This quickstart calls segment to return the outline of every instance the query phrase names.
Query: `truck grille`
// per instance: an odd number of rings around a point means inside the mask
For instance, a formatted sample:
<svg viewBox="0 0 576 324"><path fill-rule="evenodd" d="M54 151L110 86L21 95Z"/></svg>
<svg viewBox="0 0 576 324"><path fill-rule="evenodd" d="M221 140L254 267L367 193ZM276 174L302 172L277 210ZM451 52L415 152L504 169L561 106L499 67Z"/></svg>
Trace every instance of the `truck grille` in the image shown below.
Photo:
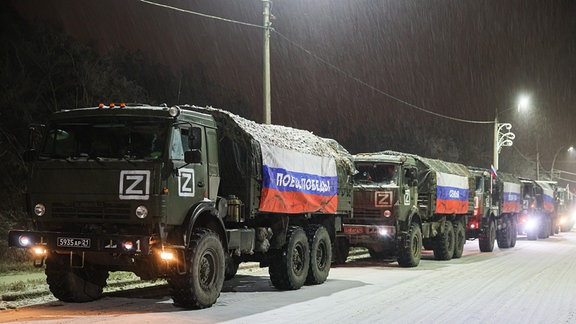
<svg viewBox="0 0 576 324"><path fill-rule="evenodd" d="M382 209L372 208L356 208L354 211L354 218L369 219L379 219L383 217L382 214Z"/></svg>
<svg viewBox="0 0 576 324"><path fill-rule="evenodd" d="M131 214L131 209L129 204L125 203L95 202L75 202L70 204L62 203L52 203L52 214L54 218L69 219L103 220L116 220L129 219Z"/></svg>

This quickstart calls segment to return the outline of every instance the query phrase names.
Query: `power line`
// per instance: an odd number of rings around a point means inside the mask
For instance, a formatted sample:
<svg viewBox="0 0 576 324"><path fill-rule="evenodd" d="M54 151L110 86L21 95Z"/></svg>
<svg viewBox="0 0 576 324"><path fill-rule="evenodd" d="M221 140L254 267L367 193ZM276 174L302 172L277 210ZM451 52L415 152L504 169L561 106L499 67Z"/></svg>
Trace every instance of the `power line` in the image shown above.
<svg viewBox="0 0 576 324"><path fill-rule="evenodd" d="M193 14L201 17L213 19L242 25L264 29L264 27L259 25L244 22L225 18L206 14L197 12L176 7L158 3L156 2L144 0L139 0L140 2L168 9L185 13Z"/></svg>
<svg viewBox="0 0 576 324"><path fill-rule="evenodd" d="M273 31L292 45L298 48L306 53L310 55L317 60L325 64L331 68L347 77L352 79L357 82L385 96L401 103L410 107L435 116L452 120L461 122L479 124L494 124L494 120L484 121L480 121L463 119L450 116L434 112L421 107L415 105L383 91L365 82L340 68L315 54L296 43L291 40L276 30Z"/></svg>
<svg viewBox="0 0 576 324"><path fill-rule="evenodd" d="M362 80L332 63L331 63L298 44L273 28L269 29L293 46L301 50L318 61L326 65L337 72L380 94L419 111L443 118L455 121L474 124L494 124L493 120L484 121L463 119L442 114L423 108L399 98L388 93ZM157 3L152 1L144 0L138 0L141 2L185 13L197 15L202 17L253 27L263 29L267 27L239 21L201 13L172 6Z"/></svg>

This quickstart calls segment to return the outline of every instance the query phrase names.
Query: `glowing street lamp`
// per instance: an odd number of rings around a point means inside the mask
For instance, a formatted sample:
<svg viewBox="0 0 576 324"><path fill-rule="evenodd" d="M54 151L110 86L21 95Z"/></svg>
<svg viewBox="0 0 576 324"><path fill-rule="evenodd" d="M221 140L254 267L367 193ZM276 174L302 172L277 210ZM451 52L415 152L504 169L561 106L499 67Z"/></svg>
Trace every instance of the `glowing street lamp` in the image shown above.
<svg viewBox="0 0 576 324"><path fill-rule="evenodd" d="M499 167L499 154L502 147L507 146L512 146L515 138L515 134L510 131L513 126L509 123L499 123L498 118L499 112L496 111L494 122L494 131L493 154L493 166L496 171ZM500 113L516 108L520 111L529 105L530 100L528 96L520 96L517 107L511 107L500 112Z"/></svg>

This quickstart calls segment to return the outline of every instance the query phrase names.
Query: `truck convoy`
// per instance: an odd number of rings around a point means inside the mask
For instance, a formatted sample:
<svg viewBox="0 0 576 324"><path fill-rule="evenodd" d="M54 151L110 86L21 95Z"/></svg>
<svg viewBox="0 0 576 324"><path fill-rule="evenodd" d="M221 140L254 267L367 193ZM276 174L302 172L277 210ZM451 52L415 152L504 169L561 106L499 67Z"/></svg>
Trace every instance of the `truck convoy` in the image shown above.
<svg viewBox="0 0 576 324"><path fill-rule="evenodd" d="M436 259L445 260L461 257L466 239L478 239L481 252L493 251L495 239L500 248L514 247L517 233L526 233L529 240L548 237L559 229L569 230L574 223L560 223L575 207L573 194L558 188L554 182L529 180L501 173L495 180L487 170L401 152L389 151L351 155L334 140L318 137L309 132L281 126L258 124L220 109L185 106L112 105L55 112L45 125L31 127L30 148L23 156L29 165L26 198L29 228L9 231L8 246L32 250L35 266L45 266L46 280L53 295L62 301L85 302L101 298L110 271L130 271L145 280L166 278L175 305L187 308L205 308L215 304L225 280L234 277L241 262L259 262L261 267L268 267L271 282L279 290L296 290L305 285L321 284L328 278L331 262L345 263L350 247L364 247L376 258L394 258L402 268L419 266L423 249L432 250Z"/></svg>
<svg viewBox="0 0 576 324"><path fill-rule="evenodd" d="M340 263L345 261L349 247L365 247L373 257L395 257L401 267L414 267L419 264L423 247L433 251L436 259L447 260L461 257L465 240L465 229L467 217L472 215L474 208L474 199L473 194L476 178L464 165L426 158L415 155L391 151L354 155L355 166L358 172L354 177L354 218L344 218L344 231L339 234L335 260Z"/></svg>
<svg viewBox="0 0 576 324"><path fill-rule="evenodd" d="M519 222L518 231L521 234L526 234L528 240L534 240L547 238L557 232L556 228L558 227L557 213L555 211L555 194L556 186L553 182L541 181L537 181L525 178L519 178L522 184L523 204Z"/></svg>
<svg viewBox="0 0 576 324"><path fill-rule="evenodd" d="M65 110L55 113L41 130L43 138L38 150L30 149L25 155L30 165L26 197L31 229L9 231L9 246L34 250L36 266L44 266L51 293L64 302L84 302L100 298L110 271L131 271L143 279L166 278L175 304L187 308L205 308L215 304L225 279L233 277L241 262L254 261L268 267L272 284L279 290L297 289L306 284L322 284L328 276L332 259L332 244L341 228L341 219L352 212L352 178L354 167L349 154L334 141L318 137L309 132L281 126L258 124L219 109L182 106L100 105L99 107ZM437 215L424 228L428 238L434 233L451 233L454 216ZM452 242L447 239L438 250L446 258L452 255ZM414 191L401 191L415 206ZM428 183L440 175L432 174L420 181ZM421 228L412 226L411 237ZM414 213L410 212L406 221L411 223ZM409 167L417 172L415 164Z"/></svg>
<svg viewBox="0 0 576 324"><path fill-rule="evenodd" d="M476 181L474 201L474 212L468 219L466 227L466 239L478 239L480 252L492 252L494 247L494 242L497 241L499 248L511 248L515 246L517 237L517 228L518 216L521 210L521 184L517 177L499 171L497 175L486 169L472 167L468 167L470 171L474 174Z"/></svg>

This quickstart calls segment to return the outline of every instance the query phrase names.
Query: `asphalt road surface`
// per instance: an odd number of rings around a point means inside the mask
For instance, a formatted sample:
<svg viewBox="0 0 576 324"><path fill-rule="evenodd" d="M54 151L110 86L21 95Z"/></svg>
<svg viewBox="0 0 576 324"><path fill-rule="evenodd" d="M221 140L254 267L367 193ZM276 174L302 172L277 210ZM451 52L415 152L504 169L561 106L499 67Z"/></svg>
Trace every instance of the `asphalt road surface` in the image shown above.
<svg viewBox="0 0 576 324"><path fill-rule="evenodd" d="M220 298L212 308L201 310L185 310L173 306L166 286L137 289L108 294L102 299L91 303L72 304L56 301L0 312L0 322L63 323L211 323L220 322L247 323L474 323L576 323L576 232L564 232L544 240L530 241L520 237L515 248L501 250L496 247L492 253L479 253L478 241L467 241L463 258L437 262L429 252L425 254L419 266L415 268L400 268L395 262L370 259L367 255L351 259L343 266L333 267L326 283L316 286L306 286L296 291L278 291L270 285L267 269L251 268L240 271L234 280L226 281Z"/></svg>

